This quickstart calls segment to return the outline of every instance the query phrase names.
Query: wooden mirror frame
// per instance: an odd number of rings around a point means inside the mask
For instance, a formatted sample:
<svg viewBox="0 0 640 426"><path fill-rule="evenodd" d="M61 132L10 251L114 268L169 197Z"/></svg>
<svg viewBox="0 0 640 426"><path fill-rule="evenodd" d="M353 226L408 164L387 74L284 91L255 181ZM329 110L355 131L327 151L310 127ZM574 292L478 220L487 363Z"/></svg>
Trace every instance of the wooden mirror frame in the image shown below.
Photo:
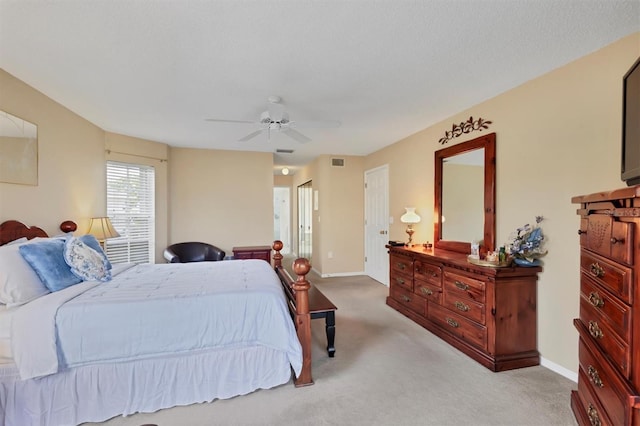
<svg viewBox="0 0 640 426"><path fill-rule="evenodd" d="M484 253L495 250L495 209L496 187L496 150L495 146L496 138L495 132L475 139L436 151L434 156L435 160L434 218L434 247L447 250L464 253L471 253L471 242L449 241L441 239L442 231L442 223L441 218L442 206L443 160L453 156L478 149L484 148L484 228L483 232L484 238L480 249Z"/></svg>

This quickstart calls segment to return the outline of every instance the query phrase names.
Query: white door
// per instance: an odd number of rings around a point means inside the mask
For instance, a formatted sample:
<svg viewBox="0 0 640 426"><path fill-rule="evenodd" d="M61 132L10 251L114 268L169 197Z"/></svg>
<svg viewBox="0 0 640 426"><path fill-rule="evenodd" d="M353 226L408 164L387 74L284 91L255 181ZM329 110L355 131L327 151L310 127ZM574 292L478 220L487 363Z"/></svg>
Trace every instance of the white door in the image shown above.
<svg viewBox="0 0 640 426"><path fill-rule="evenodd" d="M384 165L364 172L365 174L365 274L389 287L389 258L385 246L388 242L389 213L388 200L388 166Z"/></svg>

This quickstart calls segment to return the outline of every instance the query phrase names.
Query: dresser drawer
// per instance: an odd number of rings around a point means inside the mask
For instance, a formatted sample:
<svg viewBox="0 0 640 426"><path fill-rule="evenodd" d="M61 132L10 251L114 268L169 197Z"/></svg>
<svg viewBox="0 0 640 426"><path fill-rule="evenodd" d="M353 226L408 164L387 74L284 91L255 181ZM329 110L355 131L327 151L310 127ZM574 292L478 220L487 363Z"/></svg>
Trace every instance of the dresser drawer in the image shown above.
<svg viewBox="0 0 640 426"><path fill-rule="evenodd" d="M442 304L442 288L423 281L416 279L414 282L414 292L430 301L438 304Z"/></svg>
<svg viewBox="0 0 640 426"><path fill-rule="evenodd" d="M403 305L410 309L416 313L422 316L426 316L426 299L419 296L412 292L406 290L402 288L392 286L390 292L391 297L398 302Z"/></svg>
<svg viewBox="0 0 640 426"><path fill-rule="evenodd" d="M590 304L581 299L580 308L580 320L592 338L603 351L626 378L629 378L630 368L630 350L627 342L623 341L593 309Z"/></svg>
<svg viewBox="0 0 640 426"><path fill-rule="evenodd" d="M627 264L631 264L633 259L633 251L634 223L616 221L613 216L594 214L581 220L581 234L580 241L582 246L610 258Z"/></svg>
<svg viewBox="0 0 640 426"><path fill-rule="evenodd" d="M608 290L628 304L633 304L632 289L632 284L633 274L631 269L620 264L616 263L596 254L583 249L581 253L580 263L581 267L581 272L589 276L604 288Z"/></svg>
<svg viewBox="0 0 640 426"><path fill-rule="evenodd" d="M445 293L453 297L464 298L481 303L485 303L485 290L486 284L482 281L448 271L444 271L444 289Z"/></svg>
<svg viewBox="0 0 640 426"><path fill-rule="evenodd" d="M447 286L444 292L443 305L453 311L465 317L485 325L485 305L463 297L458 297L460 296L459 292L452 292L450 286Z"/></svg>
<svg viewBox="0 0 640 426"><path fill-rule="evenodd" d="M597 351L592 352L581 337L579 344L579 357L580 369L589 382L585 386L591 387L590 392L596 396L606 412L608 416L614 424L619 425L625 424L625 410L628 410L627 401L631 395L630 390L623 384L623 379L618 376L607 362L603 359L603 355Z"/></svg>
<svg viewBox="0 0 640 426"><path fill-rule="evenodd" d="M579 394L582 407L586 413L591 425L610 426L622 426L611 422L597 397L594 393L588 379L582 370L579 370L578 375L578 394Z"/></svg>
<svg viewBox="0 0 640 426"><path fill-rule="evenodd" d="M630 342L631 316L632 315L630 307L600 288L588 275L582 273L581 280L581 302L591 306L594 311L605 321L609 324L612 329L626 342Z"/></svg>
<svg viewBox="0 0 640 426"><path fill-rule="evenodd" d="M419 279L428 283L434 286L442 287L442 269L440 266L431 264L420 260L414 260L414 278Z"/></svg>
<svg viewBox="0 0 640 426"><path fill-rule="evenodd" d="M408 291L413 291L413 280L410 274L403 273L393 270L390 275L390 283L392 287L400 287L405 289Z"/></svg>
<svg viewBox="0 0 640 426"><path fill-rule="evenodd" d="M390 266L391 270L410 275L412 274L413 267L413 263L412 259L407 257L395 255L391 254L390 257Z"/></svg>
<svg viewBox="0 0 640 426"><path fill-rule="evenodd" d="M428 310L428 318L436 323L446 330L471 344L486 351L487 343L487 329L483 326L441 306L431 304Z"/></svg>

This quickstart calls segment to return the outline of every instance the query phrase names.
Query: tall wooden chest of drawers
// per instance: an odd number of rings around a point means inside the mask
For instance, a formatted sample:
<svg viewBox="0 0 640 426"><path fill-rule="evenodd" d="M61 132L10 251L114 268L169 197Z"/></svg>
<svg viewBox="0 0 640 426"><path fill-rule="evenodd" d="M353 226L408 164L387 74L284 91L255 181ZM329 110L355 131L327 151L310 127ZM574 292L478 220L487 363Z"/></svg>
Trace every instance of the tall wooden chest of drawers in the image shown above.
<svg viewBox="0 0 640 426"><path fill-rule="evenodd" d="M640 271L640 229L636 230L640 223L640 185L612 191L573 197L572 202L579 205L580 225L578 232L580 236L580 299L579 318L573 320L579 334L579 355L578 390L572 392L571 405L579 425L640 425L640 397L637 392L640 387L640 288L638 279Z"/></svg>
<svg viewBox="0 0 640 426"><path fill-rule="evenodd" d="M457 348L492 371L500 371L540 364L537 349L537 273L541 271L541 267L527 268L520 267L494 268L478 266L468 263L466 254L435 249L424 250L421 246L412 248L402 247L389 247L390 263L390 291L387 304Z"/></svg>

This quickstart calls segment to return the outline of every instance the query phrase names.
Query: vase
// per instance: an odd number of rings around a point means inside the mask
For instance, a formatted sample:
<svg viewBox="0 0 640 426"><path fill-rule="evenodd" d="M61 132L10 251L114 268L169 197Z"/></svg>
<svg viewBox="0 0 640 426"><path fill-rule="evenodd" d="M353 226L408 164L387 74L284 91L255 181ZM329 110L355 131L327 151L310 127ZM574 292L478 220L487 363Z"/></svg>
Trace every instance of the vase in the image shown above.
<svg viewBox="0 0 640 426"><path fill-rule="evenodd" d="M519 266L526 267L533 267L538 266L542 263L539 259L535 259L532 261L525 259L517 258L513 258L514 262L515 263Z"/></svg>

